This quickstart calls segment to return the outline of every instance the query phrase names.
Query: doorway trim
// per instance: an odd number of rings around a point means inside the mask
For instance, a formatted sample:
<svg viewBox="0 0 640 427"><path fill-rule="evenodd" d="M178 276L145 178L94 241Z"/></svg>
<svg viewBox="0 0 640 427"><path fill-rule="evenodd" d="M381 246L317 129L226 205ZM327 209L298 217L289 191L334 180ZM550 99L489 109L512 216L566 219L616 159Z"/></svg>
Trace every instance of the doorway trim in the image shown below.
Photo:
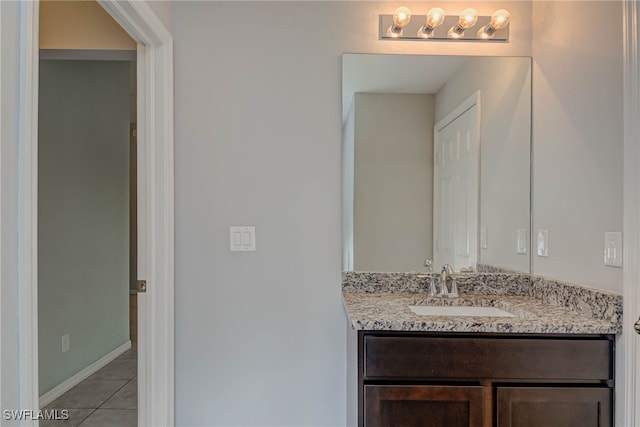
<svg viewBox="0 0 640 427"><path fill-rule="evenodd" d="M640 292L638 288L640 281L640 225L637 220L640 216L640 174L638 170L640 163L640 126L637 121L640 116L640 67L639 59L640 39L638 24L640 11L637 1L624 1L623 5L624 75L624 105L623 109L624 137L623 194L623 257L624 261L623 274L623 332L618 344L622 361L618 376L617 401L621 403L621 409L616 415L616 425L640 425L640 408L635 407L640 398L640 359L637 358L639 347L638 341L640 337L634 332L634 325L640 314Z"/></svg>
<svg viewBox="0 0 640 427"><path fill-rule="evenodd" d="M173 38L146 2L132 0L98 0L98 2L137 43L138 127L138 278L147 280L148 292L139 296L138 308L140 317L138 336L138 394L144 398L138 400L138 426L174 426L174 171L173 128ZM18 179L19 183L18 234L19 329L21 362L20 367L20 400L22 408L39 409L38 383L37 236L38 83L38 48L39 2L20 2L20 80L19 91L20 119ZM25 425L38 425L37 420L25 420Z"/></svg>
<svg viewBox="0 0 640 427"><path fill-rule="evenodd" d="M148 292L138 295L138 315L143 321L138 323L138 378L139 396L145 396L138 401L138 426L174 426L174 155L173 138L173 38L146 2L135 1L98 0L99 4L113 17L138 44L137 55L138 107L137 121L138 159L138 278L147 280Z"/></svg>

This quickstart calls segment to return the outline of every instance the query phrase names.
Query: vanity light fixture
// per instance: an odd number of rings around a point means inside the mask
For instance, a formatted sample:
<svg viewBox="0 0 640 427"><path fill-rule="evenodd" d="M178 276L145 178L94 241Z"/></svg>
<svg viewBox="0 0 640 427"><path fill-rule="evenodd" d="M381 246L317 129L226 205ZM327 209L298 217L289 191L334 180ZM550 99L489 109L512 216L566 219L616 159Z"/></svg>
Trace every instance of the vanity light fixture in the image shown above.
<svg viewBox="0 0 640 427"><path fill-rule="evenodd" d="M388 37L397 38L403 36L403 28L410 22L411 18L411 14L409 9L405 7L398 7L395 11L393 15L393 24L388 28L387 33Z"/></svg>
<svg viewBox="0 0 640 427"><path fill-rule="evenodd" d="M510 15L508 11L504 9L499 9L491 16L491 20L489 24L483 27L478 30L477 37L483 39L488 39L492 38L497 30L504 28L509 24L510 20Z"/></svg>
<svg viewBox="0 0 640 427"><path fill-rule="evenodd" d="M471 8L466 8L461 14L456 25L450 28L447 34L449 38L459 39L459 38L463 37L465 30L472 27L477 23L478 19L478 15L476 10Z"/></svg>
<svg viewBox="0 0 640 427"><path fill-rule="evenodd" d="M447 15L443 9L436 7L429 9L426 15L412 15L409 9L405 7L398 7L392 15L379 15L379 39L386 40L442 41L505 42L509 40L510 13L504 9L497 10L490 16L478 16L477 11L472 8L466 8L458 15ZM481 28L477 31L465 31L477 25Z"/></svg>

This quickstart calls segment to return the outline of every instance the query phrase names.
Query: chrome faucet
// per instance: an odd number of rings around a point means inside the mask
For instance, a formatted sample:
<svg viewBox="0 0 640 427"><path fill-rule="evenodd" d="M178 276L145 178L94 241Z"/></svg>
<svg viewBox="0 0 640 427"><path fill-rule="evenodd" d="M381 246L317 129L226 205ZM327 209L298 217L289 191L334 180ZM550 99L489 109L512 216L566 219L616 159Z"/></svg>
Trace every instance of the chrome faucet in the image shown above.
<svg viewBox="0 0 640 427"><path fill-rule="evenodd" d="M447 286L447 280L450 275L453 274L452 268L449 264L445 264L442 268L440 276L440 283L441 287L439 295L442 296L448 296L449 292Z"/></svg>
<svg viewBox="0 0 640 427"><path fill-rule="evenodd" d="M453 270L449 264L445 264L442 268L440 276L441 287L440 291L439 296L458 297L459 296L455 277L451 277L452 283L451 291L448 290L447 285L447 279L453 275Z"/></svg>

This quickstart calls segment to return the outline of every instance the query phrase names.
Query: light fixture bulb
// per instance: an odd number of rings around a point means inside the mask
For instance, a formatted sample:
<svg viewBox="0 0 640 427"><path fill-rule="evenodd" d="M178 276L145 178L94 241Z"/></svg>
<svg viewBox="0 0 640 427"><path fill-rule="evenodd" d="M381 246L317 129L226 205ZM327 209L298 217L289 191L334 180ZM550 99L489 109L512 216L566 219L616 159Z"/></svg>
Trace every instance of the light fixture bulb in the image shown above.
<svg viewBox="0 0 640 427"><path fill-rule="evenodd" d="M501 29L505 27L509 24L510 20L510 13L504 9L496 10L491 17L490 23L489 25L495 30Z"/></svg>
<svg viewBox="0 0 640 427"><path fill-rule="evenodd" d="M473 27L476 24L478 17L477 11L471 8L466 8L468 9L463 10L460 16L457 24L450 28L447 34L449 38L453 38L457 39L463 37L465 29Z"/></svg>
<svg viewBox="0 0 640 427"><path fill-rule="evenodd" d="M510 20L510 16L509 12L503 9L495 11L492 16L489 24L481 28L477 33L477 37L481 39L493 39L496 31L500 29L504 28L508 25Z"/></svg>
<svg viewBox="0 0 640 427"><path fill-rule="evenodd" d="M432 37L433 33L435 27L441 25L445 17L445 13L443 9L439 8L431 8L426 17L426 24L419 28L417 32L417 36L421 38L428 38Z"/></svg>
<svg viewBox="0 0 640 427"><path fill-rule="evenodd" d="M401 28L405 26L409 23L411 18L411 14L409 9L405 7L399 7L394 11L393 18L394 26Z"/></svg>
<svg viewBox="0 0 640 427"><path fill-rule="evenodd" d="M407 25L410 21L411 17L410 10L405 7L399 7L394 11L393 18L393 24L387 29L386 34L387 37L397 38L403 35L403 27Z"/></svg>
<svg viewBox="0 0 640 427"><path fill-rule="evenodd" d="M463 10L461 16L460 14L459 20L457 25L462 28L465 29L472 27L476 24L478 17L477 10L470 8L466 8L468 9Z"/></svg>
<svg viewBox="0 0 640 427"><path fill-rule="evenodd" d="M435 7L429 10L427 14L426 21L426 26L432 28L432 29L442 24L445 17L445 13L443 9Z"/></svg>

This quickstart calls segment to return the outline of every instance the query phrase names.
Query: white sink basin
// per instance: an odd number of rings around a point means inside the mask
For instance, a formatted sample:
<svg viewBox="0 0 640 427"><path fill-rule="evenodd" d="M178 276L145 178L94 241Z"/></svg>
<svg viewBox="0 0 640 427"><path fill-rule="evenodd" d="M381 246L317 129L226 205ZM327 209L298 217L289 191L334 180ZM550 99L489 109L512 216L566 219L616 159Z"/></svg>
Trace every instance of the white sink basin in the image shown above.
<svg viewBox="0 0 640 427"><path fill-rule="evenodd" d="M516 317L514 314L495 307L460 306L459 306L409 306L412 312L419 315L430 316L466 316L489 317Z"/></svg>

